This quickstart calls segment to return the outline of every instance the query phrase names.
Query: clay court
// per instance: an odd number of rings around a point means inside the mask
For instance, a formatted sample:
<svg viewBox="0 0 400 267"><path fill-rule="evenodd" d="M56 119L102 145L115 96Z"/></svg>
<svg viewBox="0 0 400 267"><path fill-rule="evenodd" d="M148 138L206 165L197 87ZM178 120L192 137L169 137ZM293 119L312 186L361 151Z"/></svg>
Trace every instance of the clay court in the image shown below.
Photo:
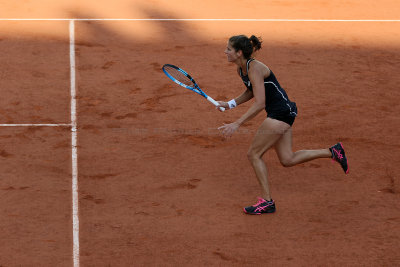
<svg viewBox="0 0 400 267"><path fill-rule="evenodd" d="M400 75L400 4L397 0L369 1L354 0L244 1L134 1L50 1L1 1L0 18L0 266L367 266L400 266L400 187L399 183L400 135ZM325 148L342 141L349 159L350 173L345 176L339 165L320 159L289 168L282 167L273 149L265 155L272 195L277 205L277 213L252 216L243 213L243 207L254 203L261 190L246 155L255 132L267 115L263 111L226 141L217 128L240 117L252 104L247 103L223 113L199 96L175 84L165 76L161 69L166 62L188 70L204 91L217 100L228 101L246 90L233 64L227 62L224 51L228 37L239 34L262 36L264 43L256 58L270 66L292 100L297 103L299 114L293 126L293 150Z"/></svg>

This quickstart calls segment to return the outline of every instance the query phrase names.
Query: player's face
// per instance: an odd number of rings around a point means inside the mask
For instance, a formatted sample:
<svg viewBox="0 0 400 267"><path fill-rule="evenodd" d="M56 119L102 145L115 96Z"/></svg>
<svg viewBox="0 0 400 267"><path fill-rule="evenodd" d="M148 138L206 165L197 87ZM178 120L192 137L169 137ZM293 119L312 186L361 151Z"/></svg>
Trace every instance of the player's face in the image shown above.
<svg viewBox="0 0 400 267"><path fill-rule="evenodd" d="M227 56L228 63L229 62L236 62L236 61L240 56L240 52L238 51L237 53L235 50L232 46L228 40L227 46L224 52Z"/></svg>

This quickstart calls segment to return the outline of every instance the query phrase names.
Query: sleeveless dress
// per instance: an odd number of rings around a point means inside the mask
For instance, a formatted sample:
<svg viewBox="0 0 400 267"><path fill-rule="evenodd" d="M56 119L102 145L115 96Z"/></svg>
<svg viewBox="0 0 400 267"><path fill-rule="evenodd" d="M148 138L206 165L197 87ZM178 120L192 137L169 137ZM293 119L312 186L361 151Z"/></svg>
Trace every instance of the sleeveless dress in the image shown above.
<svg viewBox="0 0 400 267"><path fill-rule="evenodd" d="M297 115L297 107L295 102L290 101L284 89L280 85L272 71L270 71L270 75L264 79L265 95L265 109L267 113L267 117L282 121L292 126ZM248 76L249 67L249 63L255 59L248 59L247 64L247 75L243 75L241 67L239 70L239 73L242 80L246 87L251 91L253 91L252 85Z"/></svg>

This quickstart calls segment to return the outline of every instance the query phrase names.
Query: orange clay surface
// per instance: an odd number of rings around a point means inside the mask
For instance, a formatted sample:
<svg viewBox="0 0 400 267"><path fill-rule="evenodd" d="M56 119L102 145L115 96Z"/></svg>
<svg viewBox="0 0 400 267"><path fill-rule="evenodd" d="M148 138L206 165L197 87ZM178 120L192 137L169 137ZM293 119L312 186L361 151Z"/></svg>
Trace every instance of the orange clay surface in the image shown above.
<svg viewBox="0 0 400 267"><path fill-rule="evenodd" d="M399 75L400 51L399 22L260 22L120 21L75 21L77 93L80 244L80 266L400 266L399 146L400 107ZM0 127L0 266L72 266L71 132L69 127ZM272 69L292 100L298 104L299 114L293 126L293 150L325 148L342 141L349 159L350 175L344 175L339 165L321 159L289 168L282 168L273 149L265 155L272 195L277 205L277 213L259 216L244 215L241 208L255 203L260 190L246 155L254 133L266 116L264 111L245 125L230 140L223 140L217 128L240 117L252 103L247 103L231 111L220 113L207 101L167 79L160 69L164 63L179 65L189 72L209 95L218 100L228 100L239 95L245 88L236 73L235 66L227 63L223 52L228 38L240 33L261 36L265 42L256 57ZM0 25L0 124L43 123L70 123L69 21L1 21ZM306 19L398 19L400 4L396 1L315 0L305 1L192 1L167 1L85 1L23 1L1 1L0 18L253 18Z"/></svg>

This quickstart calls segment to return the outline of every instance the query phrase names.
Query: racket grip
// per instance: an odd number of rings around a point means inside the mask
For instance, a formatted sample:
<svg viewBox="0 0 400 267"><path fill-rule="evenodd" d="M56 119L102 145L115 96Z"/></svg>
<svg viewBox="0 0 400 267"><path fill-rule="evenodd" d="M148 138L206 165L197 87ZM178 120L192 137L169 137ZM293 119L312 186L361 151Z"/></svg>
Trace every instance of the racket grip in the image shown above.
<svg viewBox="0 0 400 267"><path fill-rule="evenodd" d="M211 98L212 97L207 96L207 100L214 104L216 106L220 105L219 104L218 102ZM219 107L220 111L223 111L221 112L225 111L225 108L224 107Z"/></svg>

